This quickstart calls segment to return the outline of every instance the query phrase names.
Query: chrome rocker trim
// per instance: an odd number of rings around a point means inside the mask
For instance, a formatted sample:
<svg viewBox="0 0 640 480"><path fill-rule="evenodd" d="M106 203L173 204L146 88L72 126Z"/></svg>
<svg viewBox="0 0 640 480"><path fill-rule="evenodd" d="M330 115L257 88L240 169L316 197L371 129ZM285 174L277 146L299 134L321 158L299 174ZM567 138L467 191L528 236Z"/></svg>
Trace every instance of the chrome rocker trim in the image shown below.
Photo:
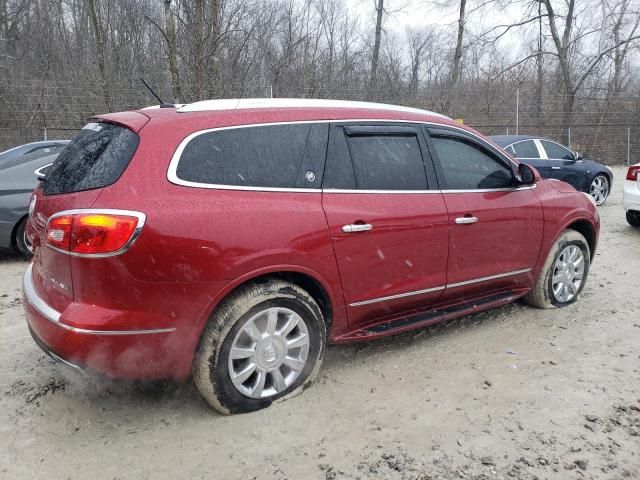
<svg viewBox="0 0 640 480"><path fill-rule="evenodd" d="M60 322L61 313L49 306L36 292L33 282L32 272L33 264L31 263L25 272L23 279L23 292L28 303L46 319L57 326L66 330L81 334L113 336L126 335L154 334L159 333L167 333L175 331L175 328L169 328L142 330L92 330L79 328L66 325Z"/></svg>
<svg viewBox="0 0 640 480"><path fill-rule="evenodd" d="M441 291L450 288L454 288L495 279L522 274L530 272L533 268L527 268L518 270L469 280L430 288L377 298L356 302L349 304L350 307L354 307L401 298L428 293L437 291Z"/></svg>

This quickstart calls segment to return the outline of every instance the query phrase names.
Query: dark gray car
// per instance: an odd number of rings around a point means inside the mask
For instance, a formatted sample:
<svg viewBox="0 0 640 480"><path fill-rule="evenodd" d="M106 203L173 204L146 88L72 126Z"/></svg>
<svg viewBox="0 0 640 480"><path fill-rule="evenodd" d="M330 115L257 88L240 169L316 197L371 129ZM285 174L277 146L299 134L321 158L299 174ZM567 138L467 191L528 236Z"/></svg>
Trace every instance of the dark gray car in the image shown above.
<svg viewBox="0 0 640 480"><path fill-rule="evenodd" d="M30 143L0 153L0 249L17 251L27 257L31 257L30 246L24 235L24 229L28 211L31 194L38 182L37 174L44 174L46 167L52 163L69 141L63 140L55 140Z"/></svg>

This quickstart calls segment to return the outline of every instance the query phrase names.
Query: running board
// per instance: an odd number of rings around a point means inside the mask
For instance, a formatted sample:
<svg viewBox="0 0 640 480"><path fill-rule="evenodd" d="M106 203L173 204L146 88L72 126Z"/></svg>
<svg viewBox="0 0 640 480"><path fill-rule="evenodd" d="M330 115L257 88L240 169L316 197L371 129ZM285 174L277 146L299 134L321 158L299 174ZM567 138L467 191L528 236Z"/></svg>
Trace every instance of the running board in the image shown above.
<svg viewBox="0 0 640 480"><path fill-rule="evenodd" d="M510 302L522 296L526 292L514 291L508 291L491 295L478 299L468 301L454 305L440 308L398 319L384 322L350 332L334 339L334 343L338 343L362 340L389 335L425 326L442 321L459 317L502 305Z"/></svg>

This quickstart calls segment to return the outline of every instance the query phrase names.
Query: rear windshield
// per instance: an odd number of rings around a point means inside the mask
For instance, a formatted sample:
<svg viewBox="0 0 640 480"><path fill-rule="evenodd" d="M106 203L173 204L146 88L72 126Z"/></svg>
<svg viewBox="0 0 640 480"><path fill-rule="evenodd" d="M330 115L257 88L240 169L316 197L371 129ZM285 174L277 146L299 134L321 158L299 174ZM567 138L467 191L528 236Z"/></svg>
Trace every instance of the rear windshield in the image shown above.
<svg viewBox="0 0 640 480"><path fill-rule="evenodd" d="M43 190L44 195L69 193L92 189L101 188L112 184L119 178L126 168L134 154L139 142L139 136L124 127L106 123L89 123L75 137L60 154L47 172Z"/></svg>

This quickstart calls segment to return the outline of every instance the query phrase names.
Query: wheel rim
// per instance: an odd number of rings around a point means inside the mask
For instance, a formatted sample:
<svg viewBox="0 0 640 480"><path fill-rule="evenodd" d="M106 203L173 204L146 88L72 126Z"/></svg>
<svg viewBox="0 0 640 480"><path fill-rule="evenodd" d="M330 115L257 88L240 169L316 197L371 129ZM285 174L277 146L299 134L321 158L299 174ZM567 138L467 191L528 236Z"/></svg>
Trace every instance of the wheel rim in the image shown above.
<svg viewBox="0 0 640 480"><path fill-rule="evenodd" d="M249 318L240 329L233 340L228 359L229 374L233 385L242 394L251 398L267 398L278 394L285 390L297 380L306 365L309 351L309 335L307 326L301 316L292 310L281 307L270 307Z"/></svg>
<svg viewBox="0 0 640 480"><path fill-rule="evenodd" d="M569 245L563 249L561 253L556 260L554 265L552 281L552 289L555 299L561 303L565 303L573 299L577 294L582 284L584 278L585 264L585 258L581 248L576 245Z"/></svg>
<svg viewBox="0 0 640 480"><path fill-rule="evenodd" d="M23 239L23 243L28 252L32 254L34 253L33 246L29 240L28 239L26 229L26 227L22 235Z"/></svg>
<svg viewBox="0 0 640 480"><path fill-rule="evenodd" d="M597 205L603 204L607 197L609 192L609 183L606 177L599 175L592 181L590 188L590 194L594 199Z"/></svg>

